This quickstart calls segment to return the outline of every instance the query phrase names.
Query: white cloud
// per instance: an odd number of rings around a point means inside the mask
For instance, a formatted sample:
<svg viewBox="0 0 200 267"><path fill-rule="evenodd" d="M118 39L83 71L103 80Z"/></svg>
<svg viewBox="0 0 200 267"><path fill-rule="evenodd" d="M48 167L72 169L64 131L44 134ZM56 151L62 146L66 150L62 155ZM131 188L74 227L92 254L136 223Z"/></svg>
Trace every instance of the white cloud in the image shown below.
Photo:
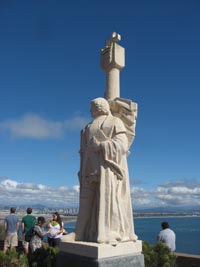
<svg viewBox="0 0 200 267"><path fill-rule="evenodd" d="M50 207L57 206L67 207L78 206L79 195L77 191L73 188L69 188L65 186L57 187L53 187L39 184L39 185L32 183L19 183L15 181L9 179L5 179L0 182L0 204L21 205L28 204L26 205L41 204L46 205Z"/></svg>
<svg viewBox="0 0 200 267"><path fill-rule="evenodd" d="M3 180L1 183L2 186L6 188L4 189L11 188L16 188L17 186L17 182L9 179L5 179L7 180Z"/></svg>
<svg viewBox="0 0 200 267"><path fill-rule="evenodd" d="M183 180L179 180L172 183L167 183L163 185L161 185L156 189L154 194L155 198L167 206L196 206L200 205L200 184L197 180L193 179L189 180L185 180L185 184Z"/></svg>
<svg viewBox="0 0 200 267"><path fill-rule="evenodd" d="M10 204L21 205L25 203L28 205L39 204L46 205L52 207L60 207L58 206L67 207L77 207L79 199L79 185L76 185L71 188L66 186L54 187L40 184L28 183L21 183L17 182L5 177L0 176L0 204ZM134 210L141 208L168 207L195 206L200 206L200 184L195 179L195 187L191 189L191 184L186 181L185 186L183 181L181 182L178 180L172 183L167 183L160 185L156 188L152 189L146 189L139 187L131 187L131 195L133 207Z"/></svg>
<svg viewBox="0 0 200 267"><path fill-rule="evenodd" d="M164 207L196 206L200 206L200 183L194 179L190 180L179 180L161 185L154 189L148 190L142 188L136 187L131 187L132 203L135 208L141 207L145 208L166 206Z"/></svg>
<svg viewBox="0 0 200 267"><path fill-rule="evenodd" d="M70 120L66 120L64 123L64 128L68 130L74 130L83 128L88 122L89 121L85 118L80 116L77 116Z"/></svg>
<svg viewBox="0 0 200 267"><path fill-rule="evenodd" d="M70 131L83 128L86 124L86 118L78 116L68 120L62 121L55 121L48 119L46 119L36 114L30 113L26 114L19 118L14 120L15 119L6 120L2 122L0 122L0 132L7 132L14 138L27 138L40 139L55 138L59 138L63 136L66 131Z"/></svg>
<svg viewBox="0 0 200 267"><path fill-rule="evenodd" d="M80 187L81 186L77 185L73 187L74 190L79 193L80 189Z"/></svg>
<svg viewBox="0 0 200 267"><path fill-rule="evenodd" d="M192 194L190 195L196 194L200 194L200 188L193 188L193 189L185 187L181 186L183 187L175 187L171 189L172 193L179 194Z"/></svg>

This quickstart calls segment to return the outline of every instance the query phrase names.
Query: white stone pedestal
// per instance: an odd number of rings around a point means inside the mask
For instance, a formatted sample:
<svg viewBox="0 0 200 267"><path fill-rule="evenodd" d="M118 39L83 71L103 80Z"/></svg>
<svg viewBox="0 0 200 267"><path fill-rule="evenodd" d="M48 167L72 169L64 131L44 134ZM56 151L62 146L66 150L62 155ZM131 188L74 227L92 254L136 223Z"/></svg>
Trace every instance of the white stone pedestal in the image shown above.
<svg viewBox="0 0 200 267"><path fill-rule="evenodd" d="M68 241L67 242L62 239L62 241L60 247L60 251L66 252L72 254L83 256L96 259L100 259L105 258L119 256L133 254L141 254L142 250L142 241L140 240L135 241L137 242L131 242L117 243L117 245L103 244L94 243L90 242L86 242L76 241L72 242Z"/></svg>
<svg viewBox="0 0 200 267"><path fill-rule="evenodd" d="M142 242L143 241L139 240L135 242L131 242L117 243L116 245L102 244L92 243L88 242L66 241L62 240L60 248L60 252L57 259L57 267L92 267L144 267L144 258L142 253Z"/></svg>

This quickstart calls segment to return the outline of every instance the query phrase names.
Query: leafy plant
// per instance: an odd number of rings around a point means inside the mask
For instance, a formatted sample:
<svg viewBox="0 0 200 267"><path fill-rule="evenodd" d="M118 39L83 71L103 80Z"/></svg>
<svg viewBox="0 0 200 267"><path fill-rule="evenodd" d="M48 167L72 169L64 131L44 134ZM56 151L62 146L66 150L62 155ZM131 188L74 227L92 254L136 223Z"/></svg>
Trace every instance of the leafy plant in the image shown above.
<svg viewBox="0 0 200 267"><path fill-rule="evenodd" d="M25 254L21 254L20 257L15 249L16 248L13 248L6 251L8 252L4 253L3 251L0 251L0 267L28 267L28 260L26 255Z"/></svg>
<svg viewBox="0 0 200 267"><path fill-rule="evenodd" d="M176 255L173 253L171 251L168 246L163 243L159 242L154 246L154 250L157 255L158 263L158 267L176 267Z"/></svg>
<svg viewBox="0 0 200 267"><path fill-rule="evenodd" d="M4 240L5 237L5 233L4 226L1 222L0 227L0 240Z"/></svg>
<svg viewBox="0 0 200 267"><path fill-rule="evenodd" d="M42 248L37 250L33 253L30 253L27 258L27 256L28 255L24 254L22 245L19 241L19 247L18 245L17 250L15 249L16 248L8 249L5 254L1 249L0 252L0 267L30 267L28 266L37 267L55 267L56 265L56 260L57 254L59 251L58 247L52 248L54 247L49 247L48 244L44 243Z"/></svg>
<svg viewBox="0 0 200 267"><path fill-rule="evenodd" d="M176 260L176 255L171 252L171 251L166 244L159 242L155 245L150 245L148 242L144 241L143 242L143 251L145 263L145 267L177 267Z"/></svg>
<svg viewBox="0 0 200 267"><path fill-rule="evenodd" d="M157 256L154 251L153 246L151 246L148 242L144 241L143 240L142 248L144 256L145 262L145 267L157 267Z"/></svg>
<svg viewBox="0 0 200 267"><path fill-rule="evenodd" d="M50 247L46 248L42 247L41 248L36 250L34 253L30 253L29 258L29 262L30 262L32 267L55 267L56 265L56 256L59 251L60 250L56 247Z"/></svg>

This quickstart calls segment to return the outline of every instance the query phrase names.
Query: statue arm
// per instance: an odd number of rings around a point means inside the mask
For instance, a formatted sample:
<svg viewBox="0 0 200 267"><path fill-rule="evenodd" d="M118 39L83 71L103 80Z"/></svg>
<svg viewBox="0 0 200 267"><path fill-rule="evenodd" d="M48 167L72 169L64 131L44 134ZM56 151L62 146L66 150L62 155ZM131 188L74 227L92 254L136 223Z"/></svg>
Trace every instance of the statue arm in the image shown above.
<svg viewBox="0 0 200 267"><path fill-rule="evenodd" d="M101 143L101 145L103 156L105 162L116 175L118 180L123 180L126 176L126 167L124 164L124 159L126 158L127 154L128 141L125 133L120 133L110 140Z"/></svg>

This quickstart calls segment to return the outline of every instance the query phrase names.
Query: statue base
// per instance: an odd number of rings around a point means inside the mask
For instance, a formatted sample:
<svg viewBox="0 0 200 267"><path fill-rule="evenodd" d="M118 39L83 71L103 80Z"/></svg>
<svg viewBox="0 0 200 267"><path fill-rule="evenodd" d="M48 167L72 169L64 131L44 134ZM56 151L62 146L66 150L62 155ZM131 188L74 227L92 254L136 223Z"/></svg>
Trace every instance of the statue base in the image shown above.
<svg viewBox="0 0 200 267"><path fill-rule="evenodd" d="M144 258L143 254L137 255L127 255L123 256L113 257L98 259L94 259L67 253L61 252L59 252L57 257L56 266L57 267L144 267Z"/></svg>
<svg viewBox="0 0 200 267"><path fill-rule="evenodd" d="M56 267L68 267L66 266L75 267L111 267L109 266L116 267L144 267L144 257L142 253L142 241L138 240L135 242L130 242L132 241L122 243L118 243L114 245L106 244L101 244L88 242L72 241L65 241L63 237L60 247L60 251L58 254L57 260Z"/></svg>

